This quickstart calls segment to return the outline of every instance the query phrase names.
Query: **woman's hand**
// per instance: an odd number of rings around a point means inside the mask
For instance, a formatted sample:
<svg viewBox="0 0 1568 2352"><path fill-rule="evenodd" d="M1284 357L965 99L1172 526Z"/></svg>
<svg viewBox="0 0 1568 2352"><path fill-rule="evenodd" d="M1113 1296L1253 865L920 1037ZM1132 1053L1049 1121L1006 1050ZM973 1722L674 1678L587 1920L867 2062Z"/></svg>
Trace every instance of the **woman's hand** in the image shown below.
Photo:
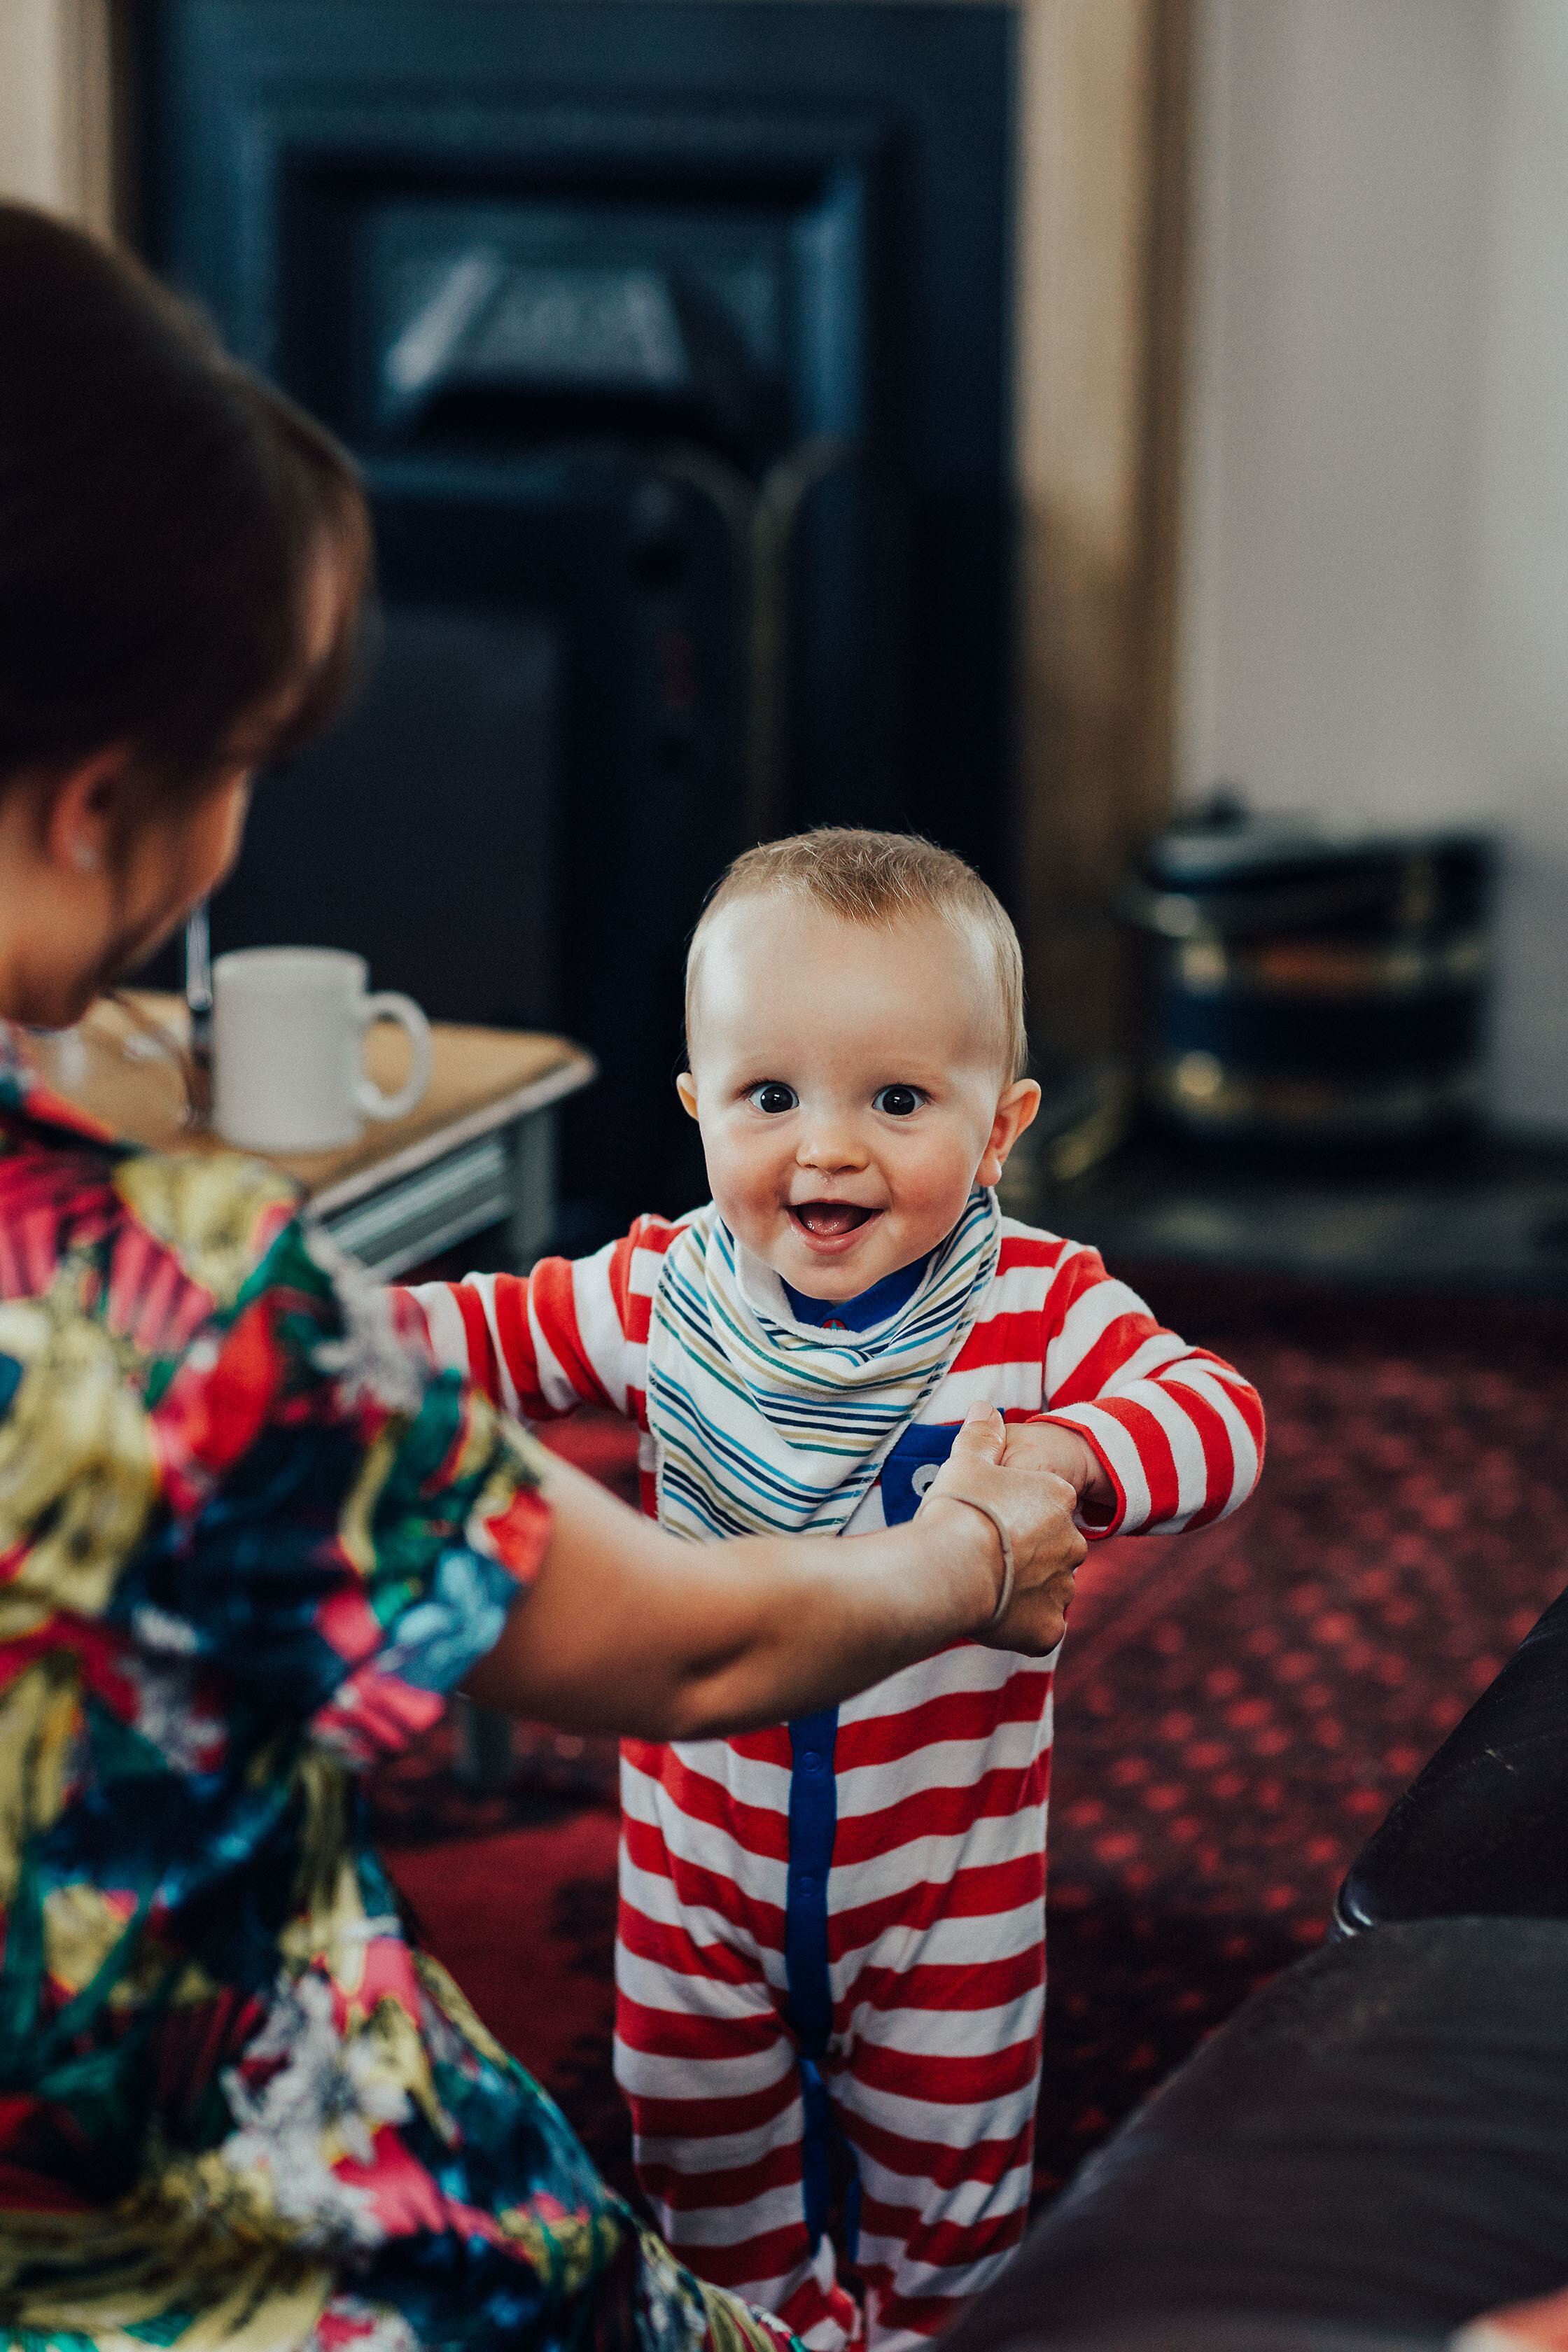
<svg viewBox="0 0 1568 2352"><path fill-rule="evenodd" d="M955 1440L955 1470L1006 1526L1016 1568L1016 1589L1004 1619L994 1622L1004 1567L996 1527L980 1511L937 1494L915 1522L847 1541L836 1537L761 1537L699 1546L668 1536L560 1460L552 1458L543 1481L554 1524L535 1587L514 1605L498 1644L465 1684L480 1703L579 1729L612 1729L652 1738L700 1738L783 1721L831 1706L966 1635L1042 1655L1059 1639L1064 1599L1085 1545L1071 1522L1072 1489L1047 1474L1000 1467L1001 1419L982 1408Z"/></svg>
<svg viewBox="0 0 1568 2352"><path fill-rule="evenodd" d="M1073 1485L1050 1470L1002 1463L1007 1433L999 1412L977 1405L971 1408L947 1460L927 1494L921 1517L940 1513L940 1523L951 1526L958 1514L992 1518L995 1595L1003 1591L1004 1561L995 1524L1006 1528L1016 1575L1005 1613L970 1630L974 1639L987 1645L1033 1655L1047 1655L1061 1641L1075 1585L1075 1572L1089 1547L1073 1521L1079 1497Z"/></svg>

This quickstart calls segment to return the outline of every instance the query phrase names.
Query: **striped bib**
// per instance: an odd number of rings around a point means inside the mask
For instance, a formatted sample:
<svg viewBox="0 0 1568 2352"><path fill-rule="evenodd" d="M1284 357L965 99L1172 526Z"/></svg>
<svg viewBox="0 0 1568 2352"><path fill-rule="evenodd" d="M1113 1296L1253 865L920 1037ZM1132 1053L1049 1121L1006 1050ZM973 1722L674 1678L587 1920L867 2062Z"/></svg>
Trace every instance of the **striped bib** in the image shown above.
<svg viewBox="0 0 1568 2352"><path fill-rule="evenodd" d="M873 1484L889 1450L944 1376L975 1322L998 1260L1001 1218L994 1192L977 1187L910 1297L885 1324L865 1334L806 1328L791 1318L778 1275L738 1243L711 1202L674 1240L664 1257L652 1306L647 1391L648 1423L657 1444L658 1517L674 1533L698 1540L779 1532L838 1533Z"/></svg>

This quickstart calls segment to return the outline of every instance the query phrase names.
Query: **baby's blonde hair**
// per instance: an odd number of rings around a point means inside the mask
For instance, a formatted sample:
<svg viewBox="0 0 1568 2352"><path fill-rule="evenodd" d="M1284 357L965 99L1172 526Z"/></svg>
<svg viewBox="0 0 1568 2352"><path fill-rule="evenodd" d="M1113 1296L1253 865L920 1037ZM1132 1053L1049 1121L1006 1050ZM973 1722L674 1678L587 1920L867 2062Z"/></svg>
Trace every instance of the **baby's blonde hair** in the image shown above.
<svg viewBox="0 0 1568 2352"><path fill-rule="evenodd" d="M919 835L836 826L826 826L751 848L733 861L711 890L693 934L686 965L686 1022L689 1040L696 971L706 934L720 912L731 902L747 897L794 896L850 922L872 928L890 928L915 914L931 912L957 926L967 925L983 937L994 958L1000 1055L1010 1078L1023 1076L1027 1055L1021 950L1013 924L994 892L965 861Z"/></svg>

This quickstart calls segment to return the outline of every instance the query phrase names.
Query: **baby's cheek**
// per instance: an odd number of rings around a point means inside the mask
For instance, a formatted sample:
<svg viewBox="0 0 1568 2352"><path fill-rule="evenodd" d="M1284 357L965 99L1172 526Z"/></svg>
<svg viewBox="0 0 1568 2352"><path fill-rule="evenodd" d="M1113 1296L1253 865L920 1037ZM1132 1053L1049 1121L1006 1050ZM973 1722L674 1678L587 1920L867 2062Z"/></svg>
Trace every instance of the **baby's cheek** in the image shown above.
<svg viewBox="0 0 1568 2352"><path fill-rule="evenodd" d="M930 1230L930 1246L945 1236L961 1215L973 1186L976 1164L965 1150L946 1140L942 1149L908 1154L903 1166L893 1172L894 1204L910 1223Z"/></svg>

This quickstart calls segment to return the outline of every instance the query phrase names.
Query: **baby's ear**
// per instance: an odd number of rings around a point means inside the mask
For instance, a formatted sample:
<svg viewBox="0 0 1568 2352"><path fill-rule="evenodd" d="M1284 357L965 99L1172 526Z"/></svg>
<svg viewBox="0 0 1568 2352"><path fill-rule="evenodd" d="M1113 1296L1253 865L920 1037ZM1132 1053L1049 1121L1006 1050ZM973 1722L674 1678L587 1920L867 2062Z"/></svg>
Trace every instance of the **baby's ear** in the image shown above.
<svg viewBox="0 0 1568 2352"><path fill-rule="evenodd" d="M684 1108L689 1117L695 1119L700 1118L696 1083L691 1074L688 1071L678 1075L675 1082Z"/></svg>
<svg viewBox="0 0 1568 2352"><path fill-rule="evenodd" d="M1041 1089L1037 1081L1027 1079L1013 1082L1000 1096L991 1134L975 1179L983 1186L994 1185L998 1181L1004 1165L1016 1139L1033 1121L1040 1106Z"/></svg>

